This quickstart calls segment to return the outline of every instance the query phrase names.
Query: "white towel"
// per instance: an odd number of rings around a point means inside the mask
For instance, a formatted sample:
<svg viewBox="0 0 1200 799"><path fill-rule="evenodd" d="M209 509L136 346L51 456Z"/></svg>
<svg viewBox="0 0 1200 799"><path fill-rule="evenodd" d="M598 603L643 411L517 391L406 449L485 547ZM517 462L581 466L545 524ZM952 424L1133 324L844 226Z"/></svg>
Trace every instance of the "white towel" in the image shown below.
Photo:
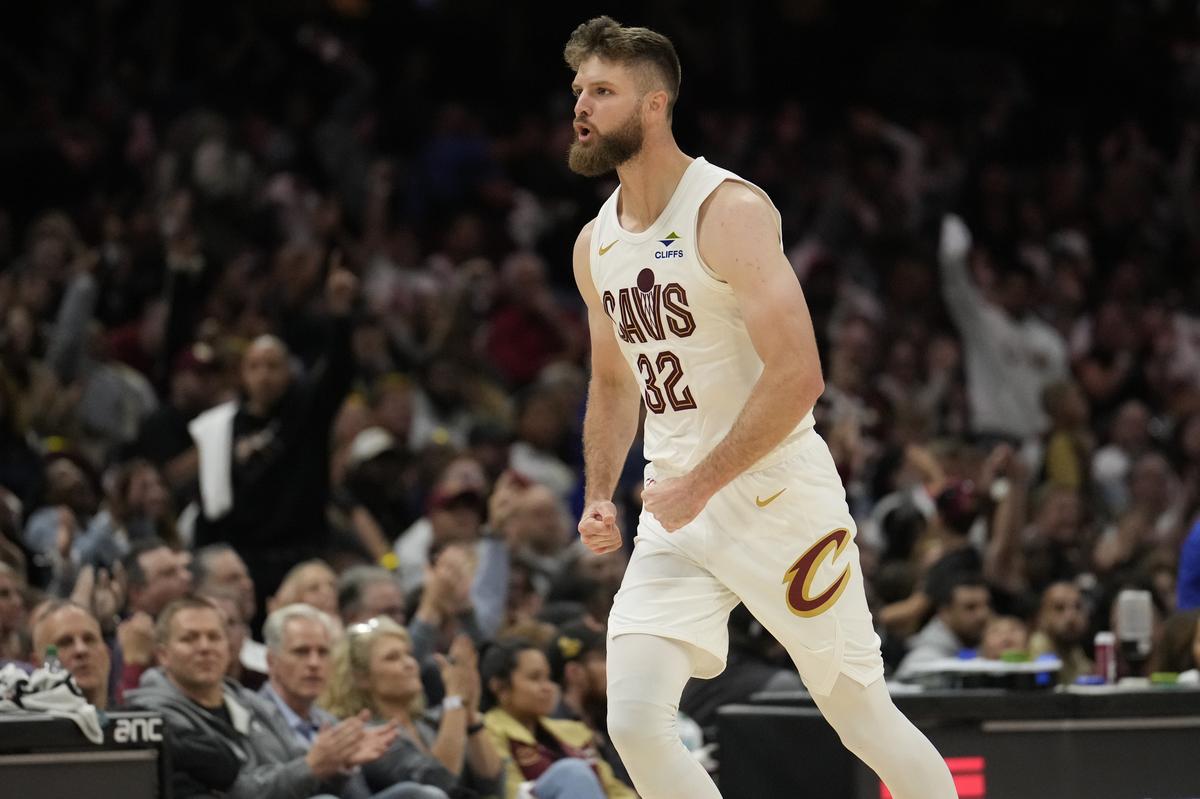
<svg viewBox="0 0 1200 799"><path fill-rule="evenodd" d="M233 500L232 477L233 437L233 423L237 408L237 401L229 401L202 413L189 423L188 428L196 444L199 462L199 484L203 511L206 518L212 521L221 518L232 508Z"/></svg>
<svg viewBox="0 0 1200 799"><path fill-rule="evenodd" d="M0 712L27 712L47 714L72 720L92 743L103 744L104 738L97 709L86 700L71 676L65 671L51 672L45 667L39 668L31 675L27 675L20 669L10 664L0 671Z"/></svg>

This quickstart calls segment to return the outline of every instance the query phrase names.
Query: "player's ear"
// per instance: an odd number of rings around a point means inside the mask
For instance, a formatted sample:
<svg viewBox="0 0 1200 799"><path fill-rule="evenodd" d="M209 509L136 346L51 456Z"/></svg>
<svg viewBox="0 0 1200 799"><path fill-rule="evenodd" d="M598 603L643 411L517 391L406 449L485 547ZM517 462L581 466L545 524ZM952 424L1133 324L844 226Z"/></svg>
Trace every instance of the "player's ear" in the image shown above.
<svg viewBox="0 0 1200 799"><path fill-rule="evenodd" d="M668 105L669 97L666 91L662 90L654 90L646 93L643 102L643 108L653 114L664 114Z"/></svg>

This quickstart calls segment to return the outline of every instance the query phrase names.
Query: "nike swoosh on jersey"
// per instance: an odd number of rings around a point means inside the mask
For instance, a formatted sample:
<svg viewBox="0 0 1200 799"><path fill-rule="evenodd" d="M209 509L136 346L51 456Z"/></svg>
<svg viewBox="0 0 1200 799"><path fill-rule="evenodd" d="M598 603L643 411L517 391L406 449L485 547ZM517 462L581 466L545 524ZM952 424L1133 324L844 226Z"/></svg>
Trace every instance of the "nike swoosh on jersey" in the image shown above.
<svg viewBox="0 0 1200 799"><path fill-rule="evenodd" d="M606 246L601 246L599 250L599 255L602 256L606 254L619 240L615 240Z"/></svg>
<svg viewBox="0 0 1200 799"><path fill-rule="evenodd" d="M773 502L788 489L785 488L764 500L756 496L756 503L759 508L764 508Z"/></svg>

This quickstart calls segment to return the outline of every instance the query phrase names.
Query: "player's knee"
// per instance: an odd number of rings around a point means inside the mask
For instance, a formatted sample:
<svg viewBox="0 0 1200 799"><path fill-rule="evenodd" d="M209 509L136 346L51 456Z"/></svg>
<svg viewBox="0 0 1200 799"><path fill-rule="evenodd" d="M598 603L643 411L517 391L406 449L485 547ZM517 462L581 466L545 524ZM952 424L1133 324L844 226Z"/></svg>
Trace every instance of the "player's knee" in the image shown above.
<svg viewBox="0 0 1200 799"><path fill-rule="evenodd" d="M610 695L608 704L607 725L607 732L614 745L622 754L627 751L636 751L638 746L637 738L639 734L637 714L633 707L633 703L627 701L615 700Z"/></svg>
<svg viewBox="0 0 1200 799"><path fill-rule="evenodd" d="M608 735L624 758L627 752L637 754L671 741L671 730L674 720L673 712L665 705L659 706L645 701L616 699L610 696L608 706Z"/></svg>

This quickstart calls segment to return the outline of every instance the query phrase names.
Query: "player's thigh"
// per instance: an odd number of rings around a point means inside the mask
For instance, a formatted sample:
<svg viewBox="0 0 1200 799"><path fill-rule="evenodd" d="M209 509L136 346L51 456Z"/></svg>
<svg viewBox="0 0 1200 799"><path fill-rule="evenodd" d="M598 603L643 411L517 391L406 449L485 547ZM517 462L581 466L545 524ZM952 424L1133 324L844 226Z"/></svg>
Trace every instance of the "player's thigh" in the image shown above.
<svg viewBox="0 0 1200 799"><path fill-rule="evenodd" d="M610 613L609 638L630 633L642 633L666 637L685 642L697 650L696 675L710 678L723 670L728 647L727 625L729 613L737 603L736 596L707 569L674 548L647 537L642 537L638 541Z"/></svg>
<svg viewBox="0 0 1200 799"><path fill-rule="evenodd" d="M817 439L814 446L776 467L741 476L722 495L713 520L720 533L710 564L716 574L756 617L787 649L810 688L819 691L828 688L846 663L857 678L867 679L880 670L879 645L867 604L857 547L854 542L855 526L846 506L844 494L823 442Z"/></svg>

